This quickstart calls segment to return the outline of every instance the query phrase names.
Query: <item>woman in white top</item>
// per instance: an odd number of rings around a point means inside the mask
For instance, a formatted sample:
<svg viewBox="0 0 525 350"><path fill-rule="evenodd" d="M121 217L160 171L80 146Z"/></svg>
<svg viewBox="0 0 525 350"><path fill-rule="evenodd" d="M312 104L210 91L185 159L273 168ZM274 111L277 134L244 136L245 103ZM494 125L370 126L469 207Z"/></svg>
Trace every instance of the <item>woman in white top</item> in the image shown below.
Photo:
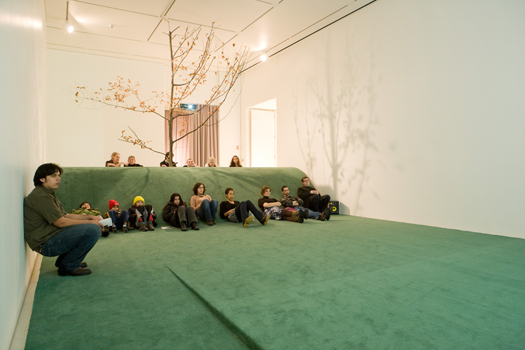
<svg viewBox="0 0 525 350"><path fill-rule="evenodd" d="M203 183L198 182L194 185L193 190L194 196L191 197L190 202L191 207L194 209L200 219L206 221L206 224L210 226L216 224L216 214L218 206L217 200L212 199L209 195L205 195L206 188Z"/></svg>

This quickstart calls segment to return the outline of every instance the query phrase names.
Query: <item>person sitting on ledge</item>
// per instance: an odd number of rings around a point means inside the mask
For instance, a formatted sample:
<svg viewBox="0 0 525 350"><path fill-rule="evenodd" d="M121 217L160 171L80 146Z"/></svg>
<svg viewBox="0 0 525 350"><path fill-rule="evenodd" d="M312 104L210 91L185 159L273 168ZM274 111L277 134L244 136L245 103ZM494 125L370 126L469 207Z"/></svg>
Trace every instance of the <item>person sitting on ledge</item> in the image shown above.
<svg viewBox="0 0 525 350"><path fill-rule="evenodd" d="M124 166L129 167L143 167L143 165L136 163L136 161L135 156L132 155L128 157L128 164Z"/></svg>
<svg viewBox="0 0 525 350"><path fill-rule="evenodd" d="M106 162L105 167L121 167L126 165L126 163L122 162L120 162L120 154L117 152L113 152L111 156L111 160L107 161Z"/></svg>
<svg viewBox="0 0 525 350"><path fill-rule="evenodd" d="M203 183L198 182L194 185L193 190L194 196L192 196L190 200L191 206L195 211L200 219L206 221L207 225L211 226L216 224L216 215L218 204L217 200L212 199L209 195L205 195L206 189Z"/></svg>
<svg viewBox="0 0 525 350"><path fill-rule="evenodd" d="M290 195L289 187L285 185L281 188L283 196L280 201L284 207L289 207L293 208L297 210L299 209L305 211L305 219L310 218L319 220L324 221L326 217L328 209L327 209L322 213L311 210L304 208L302 199L296 196Z"/></svg>
<svg viewBox="0 0 525 350"><path fill-rule="evenodd" d="M303 223L305 216L305 212L302 210L295 210L283 209L281 203L276 199L270 198L271 192L271 188L267 186L263 186L261 190L263 197L258 200L258 205L262 210L264 215L270 215L270 218L276 220L284 220L296 222Z"/></svg>
<svg viewBox="0 0 525 350"><path fill-rule="evenodd" d="M133 205L129 210L128 208L129 219L131 226L137 228L141 231L154 231L157 224L155 220L157 218L157 214L154 211L152 205L145 205L145 201L143 197L139 196L136 196L133 201Z"/></svg>
<svg viewBox="0 0 525 350"><path fill-rule="evenodd" d="M325 219L328 220L330 219L331 209L329 205L330 201L330 195L325 195L321 196L320 194L314 187L310 186L310 179L306 176L300 179L303 185L302 187L298 188L298 195L304 202L304 206L309 209L314 211L321 212L325 213ZM328 211L324 210L328 208Z"/></svg>
<svg viewBox="0 0 525 350"><path fill-rule="evenodd" d="M192 230L199 230L197 223L197 219L195 211L191 206L187 207L186 203L182 200L180 194L174 192L171 196L170 200L163 209L163 220L175 227L181 228L181 231L187 231L187 226L191 226Z"/></svg>
<svg viewBox="0 0 525 350"><path fill-rule="evenodd" d="M169 167L169 152L166 152L165 155L165 159L161 162L160 163L160 167ZM178 162L173 161L173 158L172 160L173 166L176 167Z"/></svg>
<svg viewBox="0 0 525 350"><path fill-rule="evenodd" d="M208 160L208 161L205 165L205 167L217 167L216 161L214 157L210 157Z"/></svg>
<svg viewBox="0 0 525 350"><path fill-rule="evenodd" d="M194 163L194 162L190 157L187 161L187 164L182 167L198 167L198 165Z"/></svg>
<svg viewBox="0 0 525 350"><path fill-rule="evenodd" d="M247 200L242 202L234 201L234 190L231 188L226 188L225 193L227 200L220 203L220 217L234 223L241 222L243 223L243 227L247 227L253 220L254 214L257 219L262 225L266 225L271 215L265 215L258 210L256 208L251 201ZM249 215L250 211L253 215Z"/></svg>
<svg viewBox="0 0 525 350"><path fill-rule="evenodd" d="M231 160L231 162L229 166L230 167L242 167L241 163L237 155L234 155Z"/></svg>
<svg viewBox="0 0 525 350"><path fill-rule="evenodd" d="M100 237L102 225L100 216L69 214L65 212L61 203L55 195L55 191L60 185L63 169L55 163L47 163L39 166L36 171L33 180L35 187L32 191L24 200L24 237L30 248L41 255L49 257L58 256L55 263L59 276L81 276L93 273L83 260L96 243Z"/></svg>

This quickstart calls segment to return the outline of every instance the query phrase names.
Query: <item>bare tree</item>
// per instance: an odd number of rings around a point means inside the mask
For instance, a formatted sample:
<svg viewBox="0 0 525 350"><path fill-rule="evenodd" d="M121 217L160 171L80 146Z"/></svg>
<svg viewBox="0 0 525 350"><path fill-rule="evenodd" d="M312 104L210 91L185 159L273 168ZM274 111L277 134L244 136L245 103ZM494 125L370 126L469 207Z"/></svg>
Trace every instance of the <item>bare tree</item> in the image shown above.
<svg viewBox="0 0 525 350"><path fill-rule="evenodd" d="M208 33L202 34L202 27L192 30L188 28L181 34L176 34L180 27L175 28L167 33L169 39L171 70L171 81L169 93L152 92L152 96L146 99L142 98L139 93L139 83L117 76L116 82L109 83L109 88L96 91L88 91L84 86L77 86L75 93L77 103L89 100L105 105L126 110L143 113L151 113L167 120L169 129L169 165L173 166L173 153L174 145L180 140L195 132L206 124L214 114L218 112L245 68L248 58L249 50L245 46L238 49L232 44L233 55L224 52L225 46L214 34L213 25ZM211 89L209 98L194 111L189 111L182 108L182 104L202 85L211 78L217 79L217 84ZM173 123L180 117L190 117L194 114L198 113L208 106L212 107L206 119L191 130L185 129L181 135L173 135ZM160 154L166 153L151 148L147 144L151 141L144 141L130 128L133 135L126 135L124 129L119 140L136 145ZM223 66L223 71L211 72L214 64ZM163 109L159 111L162 106L170 111L169 116L165 115ZM192 54L200 50L200 54L196 60ZM204 42L198 40L201 34L205 35ZM202 43L202 48L197 47Z"/></svg>

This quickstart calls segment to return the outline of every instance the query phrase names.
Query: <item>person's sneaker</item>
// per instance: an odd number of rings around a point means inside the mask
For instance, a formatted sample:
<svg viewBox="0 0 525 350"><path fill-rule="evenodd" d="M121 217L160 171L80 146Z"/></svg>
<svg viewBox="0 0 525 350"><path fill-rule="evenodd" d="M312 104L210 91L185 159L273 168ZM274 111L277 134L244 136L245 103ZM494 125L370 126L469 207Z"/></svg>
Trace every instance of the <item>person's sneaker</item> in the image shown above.
<svg viewBox="0 0 525 350"><path fill-rule="evenodd" d="M128 227L127 226L123 226L122 228L122 232L125 233L129 232L128 231Z"/></svg>
<svg viewBox="0 0 525 350"><path fill-rule="evenodd" d="M181 231L187 231L186 222L182 221L184 222L181 222Z"/></svg>
<svg viewBox="0 0 525 350"><path fill-rule="evenodd" d="M191 228L194 230L199 230L199 228L196 222L192 222L194 223L191 223Z"/></svg>
<svg viewBox="0 0 525 350"><path fill-rule="evenodd" d="M318 220L323 221L327 220L326 219L327 211L329 209L325 209L321 214L321 215L318 219Z"/></svg>
<svg viewBox="0 0 525 350"><path fill-rule="evenodd" d="M243 227L246 228L247 228L250 223L253 222L253 217L254 219L253 215L250 215L250 216L246 218L243 224Z"/></svg>
<svg viewBox="0 0 525 350"><path fill-rule="evenodd" d="M146 232L144 231L148 231L148 229L144 223L142 222L140 223L139 224L139 228L138 226L139 231Z"/></svg>
<svg viewBox="0 0 525 350"><path fill-rule="evenodd" d="M266 215L263 219L261 223L262 225L266 225L268 222L270 218L270 217L269 213L268 215Z"/></svg>
<svg viewBox="0 0 525 350"><path fill-rule="evenodd" d="M129 231L130 231L134 229L134 228L129 221L128 223L127 221L127 225L126 223L128 230Z"/></svg>
<svg viewBox="0 0 525 350"><path fill-rule="evenodd" d="M212 226L213 225L213 221L206 221L206 223L208 226Z"/></svg>
<svg viewBox="0 0 525 350"><path fill-rule="evenodd" d="M305 217L304 215L304 220L307 220L309 217L308 218L309 214L309 209L304 208L306 209L304 209L304 213Z"/></svg>
<svg viewBox="0 0 525 350"><path fill-rule="evenodd" d="M155 229L153 224L152 221L148 221L147 223L147 227L149 231L154 231Z"/></svg>
<svg viewBox="0 0 525 350"><path fill-rule="evenodd" d="M116 233L117 231L117 227L116 226L112 226L111 231L112 233Z"/></svg>

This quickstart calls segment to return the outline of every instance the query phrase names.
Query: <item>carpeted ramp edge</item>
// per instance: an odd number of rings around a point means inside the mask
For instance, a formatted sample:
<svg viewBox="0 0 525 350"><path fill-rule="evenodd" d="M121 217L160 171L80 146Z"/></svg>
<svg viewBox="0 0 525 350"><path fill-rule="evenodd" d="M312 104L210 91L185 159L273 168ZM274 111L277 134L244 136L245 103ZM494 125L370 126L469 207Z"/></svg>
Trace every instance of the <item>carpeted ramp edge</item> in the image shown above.
<svg viewBox="0 0 525 350"><path fill-rule="evenodd" d="M234 323L228 319L225 315L220 312L195 290L190 286L170 268L167 267L170 272L194 295L202 302L207 309L211 311L214 316L222 323L235 335L250 349L255 350L264 350L261 346L256 343L253 339L242 330Z"/></svg>

